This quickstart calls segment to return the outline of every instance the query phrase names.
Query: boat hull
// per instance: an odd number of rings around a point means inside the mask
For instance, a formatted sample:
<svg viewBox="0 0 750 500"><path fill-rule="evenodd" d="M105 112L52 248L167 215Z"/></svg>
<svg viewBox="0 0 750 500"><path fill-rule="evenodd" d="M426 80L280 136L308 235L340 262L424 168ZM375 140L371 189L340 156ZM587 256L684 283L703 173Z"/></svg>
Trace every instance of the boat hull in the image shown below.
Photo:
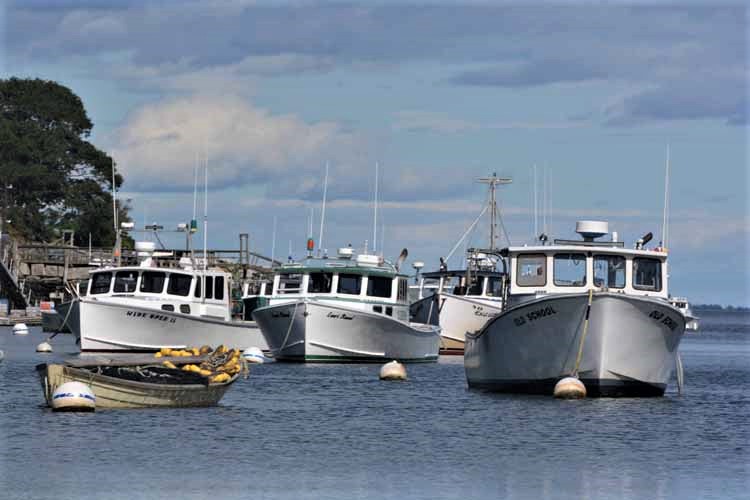
<svg viewBox="0 0 750 500"><path fill-rule="evenodd" d="M417 301L411 305L410 310L412 321L419 323L425 323L439 325L441 329L441 341L440 354L449 355L460 355L464 353L466 332L474 332L479 330L493 317L501 312L502 308L500 301L493 302L448 294L436 294Z"/></svg>
<svg viewBox="0 0 750 500"><path fill-rule="evenodd" d="M46 402L50 407L54 390L64 383L74 381L83 383L90 387L95 396L97 409L178 407L203 407L216 405L238 376L236 375L227 382L207 385L195 384L154 384L120 379L108 376L95 374L86 370L57 364L39 365L37 368Z"/></svg>
<svg viewBox="0 0 750 500"><path fill-rule="evenodd" d="M469 387L500 392L551 394L557 381L574 373L583 332L588 300L588 294L547 296L529 301L507 310L493 319L479 332L467 335L464 365ZM590 396L662 396L673 371L678 347L686 326L683 315L664 300L604 292L593 295L578 373Z"/></svg>
<svg viewBox="0 0 750 500"><path fill-rule="evenodd" d="M194 346L208 345L214 348L222 344L228 347L242 349L253 346L267 351L268 347L257 325L251 322L211 319L129 305L115 304L99 301L81 299L78 304L78 315L70 325L79 341L81 352L147 352L159 350L164 347L179 348Z"/></svg>
<svg viewBox="0 0 750 500"><path fill-rule="evenodd" d="M276 305L256 309L253 314L275 358L280 361L315 362L382 362L390 360L398 360L404 362L433 362L437 360L440 340L438 326L408 324L383 315L374 314L335 305L306 300Z"/></svg>

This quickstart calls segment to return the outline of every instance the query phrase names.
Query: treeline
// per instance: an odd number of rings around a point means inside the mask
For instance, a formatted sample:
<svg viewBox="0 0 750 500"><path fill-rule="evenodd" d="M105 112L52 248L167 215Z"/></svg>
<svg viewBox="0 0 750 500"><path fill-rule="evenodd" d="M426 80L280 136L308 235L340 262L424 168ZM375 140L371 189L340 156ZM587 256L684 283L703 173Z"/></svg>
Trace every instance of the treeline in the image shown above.
<svg viewBox="0 0 750 500"><path fill-rule="evenodd" d="M746 312L750 311L750 307L736 306L729 305L725 306L718 304L696 304L691 307L694 311L703 310L707 311L712 310L718 311L739 312Z"/></svg>
<svg viewBox="0 0 750 500"><path fill-rule="evenodd" d="M74 231L75 243L82 246L88 245L90 235L92 246L112 246L115 240L112 203L113 159L88 141L93 125L87 114L81 99L68 88L53 81L11 78L0 80L0 207L6 232L29 241L48 242L59 239L64 229ZM119 221L129 221L127 205L119 205ZM114 183L119 189L124 179L115 170Z"/></svg>

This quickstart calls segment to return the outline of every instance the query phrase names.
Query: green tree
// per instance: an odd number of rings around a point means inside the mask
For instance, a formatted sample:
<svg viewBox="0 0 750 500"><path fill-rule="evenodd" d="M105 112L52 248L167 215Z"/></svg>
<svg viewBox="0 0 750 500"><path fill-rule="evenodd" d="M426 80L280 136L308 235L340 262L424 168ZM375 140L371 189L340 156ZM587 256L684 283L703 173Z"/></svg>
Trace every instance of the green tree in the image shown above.
<svg viewBox="0 0 750 500"><path fill-rule="evenodd" d="M0 207L12 221L11 230L30 241L49 241L58 236L61 229L74 229L77 244L87 246L90 232L93 246L111 246L115 239L112 209L112 158L87 141L93 127L80 98L69 89L55 82L36 79L0 79L0 191ZM120 221L128 221L128 206L121 206L119 211ZM118 188L123 182L122 175L115 173L115 184Z"/></svg>

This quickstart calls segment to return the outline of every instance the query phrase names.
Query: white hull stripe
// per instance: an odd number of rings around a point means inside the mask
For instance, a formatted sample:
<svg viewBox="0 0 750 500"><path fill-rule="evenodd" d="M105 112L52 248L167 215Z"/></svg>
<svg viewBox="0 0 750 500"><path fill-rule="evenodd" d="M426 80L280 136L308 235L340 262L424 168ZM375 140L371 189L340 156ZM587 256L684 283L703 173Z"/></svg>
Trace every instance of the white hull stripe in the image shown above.
<svg viewBox="0 0 750 500"><path fill-rule="evenodd" d="M359 355L363 355L377 357L384 357L386 352L372 352L356 350L333 346L318 342L310 341L308 343L315 346L323 348L340 352L350 353Z"/></svg>

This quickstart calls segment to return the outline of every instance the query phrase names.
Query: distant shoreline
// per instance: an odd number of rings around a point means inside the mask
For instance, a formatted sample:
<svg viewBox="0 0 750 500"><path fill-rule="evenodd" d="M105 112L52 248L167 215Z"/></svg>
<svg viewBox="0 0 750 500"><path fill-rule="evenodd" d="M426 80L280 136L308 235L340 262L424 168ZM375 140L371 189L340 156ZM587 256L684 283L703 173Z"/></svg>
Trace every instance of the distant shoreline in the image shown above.
<svg viewBox="0 0 750 500"><path fill-rule="evenodd" d="M750 312L750 307L737 306L727 305L729 306L724 306L717 304L694 304L691 308L695 311L715 311L738 312Z"/></svg>

